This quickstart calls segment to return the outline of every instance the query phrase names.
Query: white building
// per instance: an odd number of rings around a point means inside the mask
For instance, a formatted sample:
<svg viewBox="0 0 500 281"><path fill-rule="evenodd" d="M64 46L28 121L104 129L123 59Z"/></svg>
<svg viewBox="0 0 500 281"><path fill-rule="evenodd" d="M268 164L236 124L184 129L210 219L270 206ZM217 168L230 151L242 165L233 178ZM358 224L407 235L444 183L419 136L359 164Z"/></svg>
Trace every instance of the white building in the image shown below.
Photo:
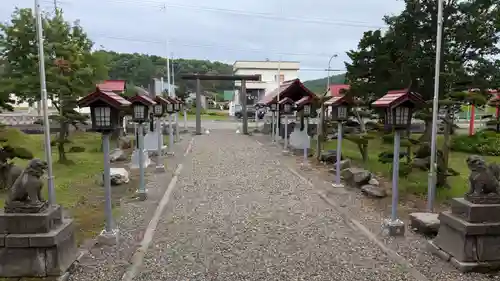
<svg viewBox="0 0 500 281"><path fill-rule="evenodd" d="M278 67L280 70L280 82L297 79L299 75L300 63L292 61L236 61L233 65L233 71L235 75L261 75L261 81L246 81L247 101L247 105L252 105L267 93L268 93L277 88L278 88ZM231 108L241 104L239 92L236 92L232 103L230 106L230 114L231 112ZM238 89L241 85L241 81L236 81L235 85Z"/></svg>

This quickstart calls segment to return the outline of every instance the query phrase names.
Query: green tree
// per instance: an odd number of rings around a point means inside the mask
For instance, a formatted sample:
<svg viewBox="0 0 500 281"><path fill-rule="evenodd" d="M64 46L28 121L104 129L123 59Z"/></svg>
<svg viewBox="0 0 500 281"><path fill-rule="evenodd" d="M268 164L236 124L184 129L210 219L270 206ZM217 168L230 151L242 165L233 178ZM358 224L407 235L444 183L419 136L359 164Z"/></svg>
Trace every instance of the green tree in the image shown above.
<svg viewBox="0 0 500 281"><path fill-rule="evenodd" d="M77 126L88 118L75 110L77 100L91 91L99 80L105 79L107 70L103 64L103 57L95 56L91 51L93 44L81 27L78 22L71 24L64 20L62 11L58 10L52 18L46 14L42 15L44 31L44 40L47 89L48 97L60 114L51 116L51 119L57 120L61 128L58 137L53 143L57 145L59 156L59 162L68 163L65 151L65 144L69 142L69 125ZM34 15L31 9L16 9L12 15L11 22L0 26L1 35L0 40L0 52L7 62L7 66L1 78L2 94L14 93L23 100L33 103L40 100L40 89L38 63L38 49Z"/></svg>
<svg viewBox="0 0 500 281"><path fill-rule="evenodd" d="M398 15L383 18L388 26L387 32L375 31L367 31L359 42L357 50L352 50L347 53L353 62L347 63L347 79L351 85L350 93L371 100L382 97L388 90L409 87L422 95L425 100L430 101L417 113L417 117L425 121L426 129L420 140L428 146L432 124L432 99L434 92L434 69L436 50L437 1L429 0L405 0L405 9ZM460 100L478 104L483 103L488 88L498 88L499 75L498 66L499 62L496 58L500 51L498 47L500 26L500 7L496 0L445 0L443 15L443 46L441 52L441 66L439 96L441 109L447 112L445 120L438 120L445 123L446 131L450 133L452 124L451 118L457 106L456 94L473 88L478 89L477 93ZM446 167L447 158L443 161Z"/></svg>

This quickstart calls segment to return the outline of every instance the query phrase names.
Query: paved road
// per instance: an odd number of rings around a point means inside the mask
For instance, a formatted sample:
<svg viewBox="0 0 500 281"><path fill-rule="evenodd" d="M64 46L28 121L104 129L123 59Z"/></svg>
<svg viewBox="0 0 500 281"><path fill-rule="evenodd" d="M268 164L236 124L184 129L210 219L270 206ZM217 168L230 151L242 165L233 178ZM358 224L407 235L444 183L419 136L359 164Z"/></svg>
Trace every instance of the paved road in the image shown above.
<svg viewBox="0 0 500 281"><path fill-rule="evenodd" d="M289 170L277 161L276 157L249 137L236 134L232 131L215 131L208 135L195 137L192 151L186 158L173 195L163 214L141 271L134 281L169 280L313 280L416 280L394 263L373 243L346 225L339 214L320 198L310 186L305 184Z"/></svg>

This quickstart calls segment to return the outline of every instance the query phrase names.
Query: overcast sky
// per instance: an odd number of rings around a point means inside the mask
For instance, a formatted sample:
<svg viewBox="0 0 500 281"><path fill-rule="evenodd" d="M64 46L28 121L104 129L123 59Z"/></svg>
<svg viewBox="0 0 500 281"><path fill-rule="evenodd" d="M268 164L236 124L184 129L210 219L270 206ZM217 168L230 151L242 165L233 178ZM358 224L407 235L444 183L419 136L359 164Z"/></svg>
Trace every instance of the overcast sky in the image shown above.
<svg viewBox="0 0 500 281"><path fill-rule="evenodd" d="M97 47L120 52L135 52L165 56L171 52L175 57L216 60L232 64L236 60L287 60L300 61L302 70L300 74L302 81L326 76L326 72L317 70L327 68L329 57L336 53L339 57L332 60L331 68L343 69L347 50L355 48L364 31L383 27L382 17L387 14L398 13L403 7L403 2L394 0L215 0L57 0L57 5L64 10L65 16L68 20L79 20ZM7 21L15 7L33 7L33 0L0 0L0 21ZM54 9L54 0L39 0L45 12Z"/></svg>

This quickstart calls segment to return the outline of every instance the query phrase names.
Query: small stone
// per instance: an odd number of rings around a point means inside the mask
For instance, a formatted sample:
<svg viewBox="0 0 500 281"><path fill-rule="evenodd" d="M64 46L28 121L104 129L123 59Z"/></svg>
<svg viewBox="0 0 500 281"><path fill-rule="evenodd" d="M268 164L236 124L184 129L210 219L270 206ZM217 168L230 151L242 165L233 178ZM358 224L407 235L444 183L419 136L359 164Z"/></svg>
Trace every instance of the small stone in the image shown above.
<svg viewBox="0 0 500 281"><path fill-rule="evenodd" d="M363 185L361 188L361 191L365 194L371 197L378 198L383 198L387 196L387 194L385 190L380 187L368 184L367 185Z"/></svg>
<svg viewBox="0 0 500 281"><path fill-rule="evenodd" d="M416 232L426 235L436 235L438 232L440 224L437 213L416 212L410 214L409 217L410 223L410 227Z"/></svg>
<svg viewBox="0 0 500 281"><path fill-rule="evenodd" d="M119 161L124 161L128 158L126 154L122 149L118 148L116 148L110 152L110 161L111 163Z"/></svg>
<svg viewBox="0 0 500 281"><path fill-rule="evenodd" d="M378 186L379 186L379 181L377 179L373 178L371 178L368 182L369 185Z"/></svg>

